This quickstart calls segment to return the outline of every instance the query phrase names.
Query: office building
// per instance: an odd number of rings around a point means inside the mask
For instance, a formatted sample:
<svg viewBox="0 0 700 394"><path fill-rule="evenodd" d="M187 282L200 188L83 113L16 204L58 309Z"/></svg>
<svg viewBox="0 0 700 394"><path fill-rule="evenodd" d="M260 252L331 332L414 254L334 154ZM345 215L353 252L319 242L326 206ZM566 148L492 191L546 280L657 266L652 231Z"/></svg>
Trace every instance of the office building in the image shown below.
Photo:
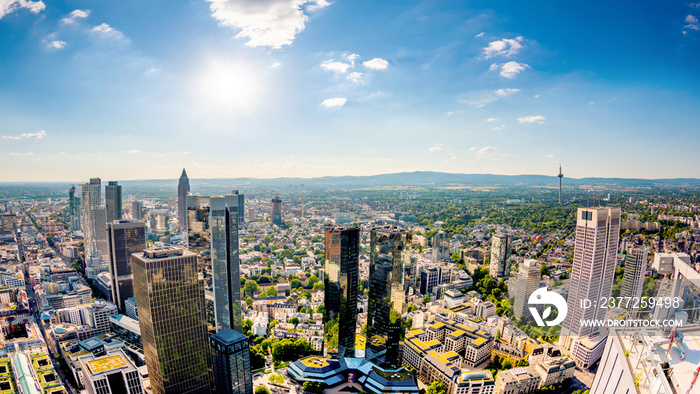
<svg viewBox="0 0 700 394"><path fill-rule="evenodd" d="M217 331L230 328L242 333L242 318L239 263L238 214L238 195L232 195L204 197L189 195L187 199L188 244L190 250L197 254L198 266L211 264L213 286L215 321Z"/></svg>
<svg viewBox="0 0 700 394"><path fill-rule="evenodd" d="M648 259L648 250L641 248L632 248L628 250L624 260L625 262L623 278L620 293L620 297L630 297L633 299L640 299L642 295L642 291L644 286L644 281L646 274ZM624 306L627 307L626 303Z"/></svg>
<svg viewBox="0 0 700 394"><path fill-rule="evenodd" d="M528 308L528 300L531 294L539 287L541 275L540 270L541 265L540 265L539 261L532 259L526 259L521 265L519 269L518 276L519 277L516 286L516 293L513 313L518 320L521 316L525 316L528 318L532 318Z"/></svg>
<svg viewBox="0 0 700 394"><path fill-rule="evenodd" d="M109 181L105 188L105 202L107 213L107 222L110 223L116 220L122 220L122 186L118 185L118 181Z"/></svg>
<svg viewBox="0 0 700 394"><path fill-rule="evenodd" d="M140 374L128 356L120 349L110 351L110 352L104 356L98 357L91 353L80 357L78 360L81 367L80 377L88 394L140 394L144 393Z"/></svg>
<svg viewBox="0 0 700 394"><path fill-rule="evenodd" d="M621 210L617 208L578 208L577 213L574 252L567 304L567 315L563 322L560 336L559 345L571 351L575 362L581 368L588 368L601 357L607 334L590 325L583 324L583 320L604 320L607 309L599 302L593 302L590 307L582 307L581 300L599 301L603 297L610 298L617 262L617 256Z"/></svg>
<svg viewBox="0 0 700 394"><path fill-rule="evenodd" d="M131 254L143 251L146 247L145 223L136 221L131 221L121 220L108 223L107 226L109 251L110 251L109 269L111 277L111 288L112 300L123 312L125 309L125 302L128 298L133 297L133 281L131 265Z"/></svg>
<svg viewBox="0 0 700 394"><path fill-rule="evenodd" d="M406 312L405 290L405 265L410 263L410 254L408 249L410 242L410 235L405 231L397 227L386 226L372 229L371 236L368 314L367 319L368 331L365 358L369 361L381 367L385 366L397 368L401 366L399 343L401 335L401 315Z"/></svg>
<svg viewBox="0 0 700 394"><path fill-rule="evenodd" d="M73 184L69 190L69 223L71 231L77 231L81 229L80 222L81 213L80 210L80 198L75 195L76 189Z"/></svg>
<svg viewBox="0 0 700 394"><path fill-rule="evenodd" d="M439 267L435 266L422 266L420 272L420 293L423 294L433 293L433 289L440 284L440 271Z"/></svg>
<svg viewBox="0 0 700 394"><path fill-rule="evenodd" d="M106 224L107 220L106 209L104 205L101 205L101 182L100 178L91 178L89 183L80 185L82 197L81 199L82 207L81 223L85 239L84 243L86 260L98 257L104 261L108 261L109 253L107 242Z"/></svg>
<svg viewBox="0 0 700 394"><path fill-rule="evenodd" d="M245 224L245 199L244 194L240 194L238 190L233 190L232 193L233 194L238 196L238 212L239 228L242 228Z"/></svg>
<svg viewBox="0 0 700 394"><path fill-rule="evenodd" d="M504 234L495 234L492 238L491 243L490 266L490 276L495 279L505 278L510 275L510 269L508 260L512 252L510 237Z"/></svg>
<svg viewBox="0 0 700 394"><path fill-rule="evenodd" d="M253 388L248 337L234 330L228 328L211 335L211 345L213 362L214 382L215 390L217 394L253 394Z"/></svg>
<svg viewBox="0 0 700 394"><path fill-rule="evenodd" d="M433 262L437 263L444 260L449 260L451 256L450 249L450 240L445 232L441 231L434 235L432 240L433 250Z"/></svg>
<svg viewBox="0 0 700 394"><path fill-rule="evenodd" d="M359 227L346 227L336 226L326 228L325 233L324 304L325 350L327 358L342 358L355 356L355 339L357 319L357 304L359 284L359 246L360 232Z"/></svg>
<svg viewBox="0 0 700 394"><path fill-rule="evenodd" d="M150 248L141 253L132 255L132 267L134 282L134 291L137 303L143 348L152 388L153 394L178 393L209 393L211 387L210 378L211 358L207 326L204 307L204 281L199 279L196 254L179 247Z"/></svg>
<svg viewBox="0 0 700 394"><path fill-rule="evenodd" d="M189 179L184 168L183 168L178 184L178 231L185 231L187 228L186 220L187 218L186 197L190 191Z"/></svg>
<svg viewBox="0 0 700 394"><path fill-rule="evenodd" d="M282 224L282 201L278 196L271 198L271 209L272 223L278 225L278 226Z"/></svg>
<svg viewBox="0 0 700 394"><path fill-rule="evenodd" d="M131 208L131 216L133 220L142 221L143 219L143 201L138 200L134 200L132 203Z"/></svg>

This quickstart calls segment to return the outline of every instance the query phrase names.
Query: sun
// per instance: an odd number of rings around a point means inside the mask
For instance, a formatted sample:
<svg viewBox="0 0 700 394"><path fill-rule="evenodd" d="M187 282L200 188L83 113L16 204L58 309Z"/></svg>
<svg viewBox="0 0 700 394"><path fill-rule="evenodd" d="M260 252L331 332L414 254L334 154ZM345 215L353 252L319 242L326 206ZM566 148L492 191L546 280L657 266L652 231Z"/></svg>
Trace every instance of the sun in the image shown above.
<svg viewBox="0 0 700 394"><path fill-rule="evenodd" d="M211 64L202 72L201 76L196 82L196 89L203 105L214 110L230 112L246 112L251 111L260 98L261 88L259 74L250 66L234 62L222 63L218 62Z"/></svg>

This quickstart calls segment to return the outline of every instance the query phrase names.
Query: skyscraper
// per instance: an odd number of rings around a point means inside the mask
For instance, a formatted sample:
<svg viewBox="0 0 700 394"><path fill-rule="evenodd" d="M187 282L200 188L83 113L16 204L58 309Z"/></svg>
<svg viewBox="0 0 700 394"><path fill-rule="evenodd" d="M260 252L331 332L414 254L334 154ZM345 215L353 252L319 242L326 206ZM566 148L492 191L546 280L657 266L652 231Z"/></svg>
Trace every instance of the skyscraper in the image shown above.
<svg viewBox="0 0 700 394"><path fill-rule="evenodd" d="M170 247L166 248L153 248L132 255L132 266L134 282L134 290L137 304L143 347L153 393L157 394L174 393L209 393L211 388L210 371L212 362L204 306L204 284L198 275L196 255L182 248Z"/></svg>
<svg viewBox="0 0 700 394"><path fill-rule="evenodd" d="M360 231L358 227L346 227L337 226L326 228L325 233L324 304L325 308L324 315L325 347L326 356L330 358L355 357L355 338L357 319L357 304L359 285L359 247Z"/></svg>
<svg viewBox="0 0 700 394"><path fill-rule="evenodd" d="M121 220L122 216L122 186L118 185L117 181L109 181L105 188L105 203L107 211L107 222L109 223L115 220Z"/></svg>
<svg viewBox="0 0 700 394"><path fill-rule="evenodd" d="M233 194L238 196L238 211L239 227L243 227L245 224L245 199L244 194L240 194L238 190L233 190L232 193Z"/></svg>
<svg viewBox="0 0 700 394"><path fill-rule="evenodd" d="M410 242L410 234L397 227L386 226L371 229L371 238L368 313L367 319L368 333L365 356L367 360L383 367L397 368L401 366L401 361L399 355L399 343L401 335L401 316L406 311L405 292L405 265L410 263L410 254L407 247Z"/></svg>
<svg viewBox="0 0 700 394"><path fill-rule="evenodd" d="M582 320L604 320L607 309L600 303L601 297L610 297L617 263L617 253L621 212L620 208L600 208L578 208L574 252L567 304L567 314L562 326L559 344L567 349L572 349L572 356L579 367L587 368L601 357L607 335L592 325L583 325ZM582 306L581 300L590 300L593 304L587 308Z"/></svg>
<svg viewBox="0 0 700 394"><path fill-rule="evenodd" d="M516 318L520 318L522 316L530 317L530 313L528 311L528 300L531 294L539 287L541 275L540 270L540 265L539 261L532 259L526 259L520 267L518 274L519 277L517 283L516 288L514 308L513 312Z"/></svg>
<svg viewBox="0 0 700 394"><path fill-rule="evenodd" d="M131 255L142 251L146 248L145 227L145 223L136 221L130 221L122 220L107 223L108 241L110 253L109 267L111 278L111 286L112 300L123 312L126 300L134 295L133 286L133 280L131 262Z"/></svg>
<svg viewBox="0 0 700 394"><path fill-rule="evenodd" d="M282 202L278 195L271 199L271 207L272 223L278 225L278 226L282 224Z"/></svg>
<svg viewBox="0 0 700 394"><path fill-rule="evenodd" d="M242 333L242 318L238 245L238 195L231 195L204 197L189 195L187 201L188 243L190 250L197 254L199 266L211 264L213 285L215 320L217 332L224 329L231 328ZM208 202L208 206L201 204Z"/></svg>
<svg viewBox="0 0 700 394"><path fill-rule="evenodd" d="M186 199L187 194L190 192L190 188L189 179L184 168L179 179L178 188L178 231L184 231L187 229L186 218L187 214Z"/></svg>
<svg viewBox="0 0 700 394"><path fill-rule="evenodd" d="M437 263L443 260L450 258L450 240L447 235L443 230L434 235L432 240L433 246L433 262Z"/></svg>
<svg viewBox="0 0 700 394"><path fill-rule="evenodd" d="M512 252L510 237L504 234L494 234L491 241L490 274L491 277L497 280L501 278L508 277L510 274L510 269L508 260Z"/></svg>
<svg viewBox="0 0 700 394"><path fill-rule="evenodd" d="M131 212L132 219L135 220L142 221L143 219L143 214L142 216L143 208L143 201L138 200L134 200L132 203Z"/></svg>
<svg viewBox="0 0 700 394"><path fill-rule="evenodd" d="M80 198L75 195L76 189L73 184L69 190L69 211L70 229L73 231L77 231L81 229L80 222L81 213L80 208Z"/></svg>
<svg viewBox="0 0 700 394"><path fill-rule="evenodd" d="M648 261L648 250L641 248L631 248L626 253L624 271L620 294L620 297L624 297L641 298ZM628 306L626 302L624 306Z"/></svg>
<svg viewBox="0 0 700 394"><path fill-rule="evenodd" d="M248 338L242 334L232 329L224 329L210 336L213 361L214 382L216 394L253 394L253 389Z"/></svg>

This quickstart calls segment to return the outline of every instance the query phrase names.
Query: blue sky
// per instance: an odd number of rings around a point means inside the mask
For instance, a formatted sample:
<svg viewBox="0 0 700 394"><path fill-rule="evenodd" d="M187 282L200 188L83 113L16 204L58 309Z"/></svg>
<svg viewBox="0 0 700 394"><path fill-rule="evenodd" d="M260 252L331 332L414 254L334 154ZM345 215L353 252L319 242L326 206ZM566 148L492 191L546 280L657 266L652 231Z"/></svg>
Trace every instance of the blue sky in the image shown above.
<svg viewBox="0 0 700 394"><path fill-rule="evenodd" d="M0 0L0 181L81 181L94 176L110 179L177 178L183 166L193 178L358 175L423 170L463 173L525 174L556 174L560 160L566 176L665 178L699 177L700 109L700 3L675 1L557 2L488 1L252 0L124 1L78 0L58 1Z"/></svg>

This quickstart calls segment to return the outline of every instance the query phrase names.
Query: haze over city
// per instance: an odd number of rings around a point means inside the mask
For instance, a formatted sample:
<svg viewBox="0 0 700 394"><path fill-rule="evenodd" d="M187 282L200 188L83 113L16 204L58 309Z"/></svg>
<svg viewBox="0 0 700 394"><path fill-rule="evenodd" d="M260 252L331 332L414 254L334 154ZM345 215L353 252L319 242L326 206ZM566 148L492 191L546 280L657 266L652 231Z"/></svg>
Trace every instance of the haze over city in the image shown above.
<svg viewBox="0 0 700 394"><path fill-rule="evenodd" d="M103 179L170 179L184 166L192 178L368 175L417 170L468 173L556 175L560 161L567 177L697 178L700 38L699 4L678 1L593 3L404 1L248 0L174 2L17 1L1 0L0 7L0 181L78 181L100 174Z"/></svg>

